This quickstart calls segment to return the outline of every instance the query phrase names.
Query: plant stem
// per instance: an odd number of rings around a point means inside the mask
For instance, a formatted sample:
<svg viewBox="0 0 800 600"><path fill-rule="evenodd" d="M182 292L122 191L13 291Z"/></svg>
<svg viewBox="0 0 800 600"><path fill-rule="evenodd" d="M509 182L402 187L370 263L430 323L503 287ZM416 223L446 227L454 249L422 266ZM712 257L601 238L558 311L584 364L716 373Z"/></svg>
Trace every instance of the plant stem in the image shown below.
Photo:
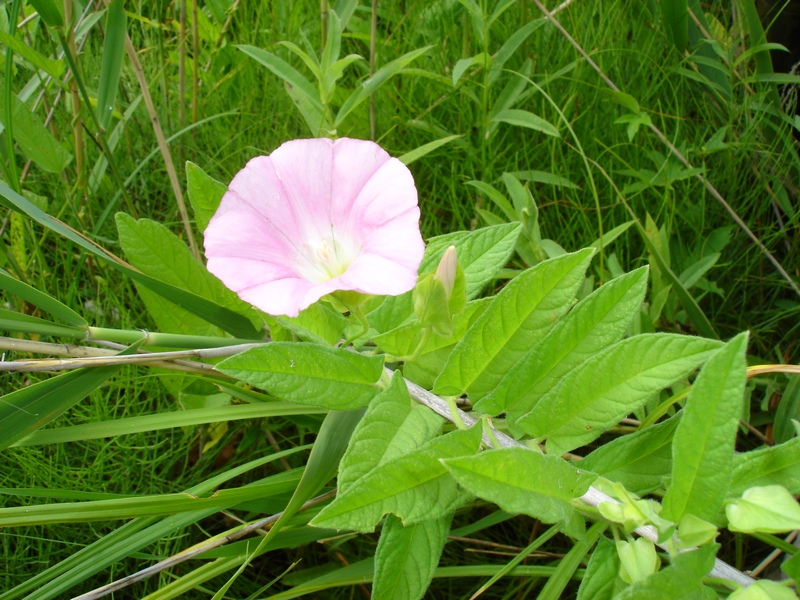
<svg viewBox="0 0 800 600"><path fill-rule="evenodd" d="M4 88L4 116L6 151L8 163L2 163L5 178L16 192L21 192L14 151L12 109L13 50L7 46L5 57ZM11 7L11 13L9 17L9 34L14 35L20 8L20 0L13 0Z"/></svg>

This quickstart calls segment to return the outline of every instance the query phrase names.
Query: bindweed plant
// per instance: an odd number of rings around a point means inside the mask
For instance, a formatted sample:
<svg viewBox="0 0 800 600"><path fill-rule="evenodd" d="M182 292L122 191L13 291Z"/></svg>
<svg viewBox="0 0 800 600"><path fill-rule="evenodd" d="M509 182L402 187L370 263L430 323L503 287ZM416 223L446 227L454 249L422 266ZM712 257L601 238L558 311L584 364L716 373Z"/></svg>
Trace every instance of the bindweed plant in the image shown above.
<svg viewBox="0 0 800 600"><path fill-rule="evenodd" d="M546 578L539 597L618 598L796 598L792 587L800 574L794 557L785 564L786 582L756 581L718 559L718 536L738 532L765 537L800 527L798 437L764 449L735 453L740 422L749 405L746 331L727 341L668 333L628 334L646 296L649 267L622 273L582 295L595 247L538 258L498 288L497 277L518 253L536 250L536 231L516 221L435 237L422 244L417 191L409 169L372 142L345 139L294 140L250 161L228 186L214 180L195 164L187 167L188 192L204 241L207 266L161 223L118 213L116 222L126 261L91 242L2 183L0 193L18 211L134 281L161 333L96 328L59 300L0 271L0 285L14 297L38 308L41 318L2 308L0 326L16 333L82 341L81 347L18 341L20 351L62 350L69 358L5 360L3 371L70 371L5 394L0 405L0 448L84 438L82 427L41 429L128 364L148 365L178 397L195 398L188 410L96 424L94 435L259 417L313 418L324 415L304 466L237 486L232 480L309 448L301 445L258 458L178 493L0 508L0 527L131 519L124 525L0 596L4 599L61 597L88 577L173 532L224 511L242 522L165 561L78 597L99 598L194 557L216 559L180 573L149 598L176 598L222 574L229 578L214 594L220 598L259 556L296 544L380 531L374 557L273 593L266 579L255 597L287 598L371 580L375 599L421 599L434 577L448 576L438 565L455 517L479 505L497 506L497 519L524 513L549 527L509 564L495 569L481 591L505 575ZM534 566L519 563L557 533L568 537L572 548L557 562ZM785 370L786 366L760 366L758 373Z"/></svg>

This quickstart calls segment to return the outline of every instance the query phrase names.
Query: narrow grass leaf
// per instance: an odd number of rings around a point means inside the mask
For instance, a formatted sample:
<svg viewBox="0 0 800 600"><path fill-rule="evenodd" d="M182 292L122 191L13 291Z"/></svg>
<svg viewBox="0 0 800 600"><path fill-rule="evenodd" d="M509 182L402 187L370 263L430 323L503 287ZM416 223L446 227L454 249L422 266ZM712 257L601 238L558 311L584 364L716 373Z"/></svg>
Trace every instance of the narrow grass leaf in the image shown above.
<svg viewBox="0 0 800 600"><path fill-rule="evenodd" d="M97 118L102 128L107 129L110 124L121 73L122 61L125 49L125 41L127 33L127 17L124 7L124 0L113 0L107 8L105 37L97 95Z"/></svg>
<svg viewBox="0 0 800 600"><path fill-rule="evenodd" d="M98 388L122 368L122 364L109 366L77 370L50 378L30 386L25 387L0 397L0 451L6 448L45 425L63 413ZM142 342L137 342L118 354L134 354Z"/></svg>
<svg viewBox="0 0 800 600"><path fill-rule="evenodd" d="M467 181L466 184L475 187L486 195L503 213L506 217L508 221L513 222L520 220L520 216L515 208L502 193L493 186L481 181Z"/></svg>
<svg viewBox="0 0 800 600"><path fill-rule="evenodd" d="M218 208L222 198L227 190L227 186L209 176L198 165L186 160L187 193L195 215L195 222L199 231L204 232L211 218Z"/></svg>
<svg viewBox="0 0 800 600"><path fill-rule="evenodd" d="M542 338L570 306L594 252L593 248L581 251L545 261L520 274L505 287L457 345L436 381L435 392L441 395L459 395L466 390L475 401L494 389L505 374L533 344Z"/></svg>
<svg viewBox="0 0 800 600"><path fill-rule="evenodd" d="M620 566L620 561L614 543L604 536L600 536L588 562L586 572L578 589L577 600L612 600L618 590L623 584L618 575Z"/></svg>
<svg viewBox="0 0 800 600"><path fill-rule="evenodd" d="M239 45L237 48L264 66L287 83L292 86L296 92L300 94L317 110L322 114L325 110L319 96L318 92L311 83L290 65L272 53L249 45Z"/></svg>
<svg viewBox="0 0 800 600"><path fill-rule="evenodd" d="M515 427L516 421L531 410L542 396L549 392L558 382L581 363L604 348L620 340L638 311L644 298L647 281L647 268L643 267L606 283L580 302L535 346L522 356L516 364L511 368L492 392L476 404L476 409L493 414L507 412L506 420L510 427Z"/></svg>
<svg viewBox="0 0 800 600"><path fill-rule="evenodd" d="M309 524L320 527L371 532L385 514L392 513L399 517L405 526L441 518L452 512L467 499L465 492L459 488L439 459L475 455L481 442L481 427L473 427L466 430L458 430L432 440L417 450L406 454L384 464L359 479L314 518Z"/></svg>
<svg viewBox="0 0 800 600"><path fill-rule="evenodd" d="M83 317L70 308L46 293L40 291L13 277L0 267L0 290L4 290L10 294L17 296L45 312L70 325L77 327L85 327L89 324Z"/></svg>
<svg viewBox="0 0 800 600"><path fill-rule="evenodd" d="M518 426L531 436L539 438L547 436L547 453L562 454L588 443L646 402L649 398L687 375L722 346L718 341L674 334L644 334L623 340L588 359L564 378L556 388L540 399L531 412L518 420Z"/></svg>
<svg viewBox="0 0 800 600"><path fill-rule="evenodd" d="M619 437L593 451L580 462L581 467L596 473L610 480L622 483L629 492L642 496L660 487L672 472L672 442L674 433L680 419L680 413L667 421L640 430L632 434Z"/></svg>
<svg viewBox="0 0 800 600"><path fill-rule="evenodd" d="M529 22L521 27L509 36L497 52L491 65L487 80L490 87L495 82L502 72L503 67L520 46L531 34L534 31L547 22L547 18L538 18ZM490 121L493 115L489 115Z"/></svg>
<svg viewBox="0 0 800 600"><path fill-rule="evenodd" d="M379 68L377 71L354 90L341 106L334 122L334 128L340 127L345 118L359 105L364 101L375 91L389 79L399 73L412 62L424 54L434 46L430 45L409 52Z"/></svg>
<svg viewBox="0 0 800 600"><path fill-rule="evenodd" d="M73 242L111 266L164 297L237 337L245 339L256 339L263 337L245 317L202 297L173 285L168 284L134 269L118 258L96 244L83 235L59 220L47 214L23 197L15 192L4 183L0 181L0 196L4 197L14 208L26 214L35 221Z"/></svg>
<svg viewBox="0 0 800 600"><path fill-rule="evenodd" d="M266 480L241 487L219 490L209 497L204 498L189 494L167 494L130 498L70 503L59 503L31 506L0 508L0 527L14 527L34 525L48 525L58 523L91 522L175 514L182 512L214 508L219 509L294 490L299 480L302 470L298 469L286 473L282 473L283 477Z"/></svg>
<svg viewBox="0 0 800 600"><path fill-rule="evenodd" d="M432 579L449 532L452 513L439 518L404 527L400 519L392 515L387 516L382 529L375 556L372 596L375 600L418 600L423 597Z"/></svg>
<svg viewBox="0 0 800 600"><path fill-rule="evenodd" d="M732 480L728 493L729 497L738 497L751 487L775 485L783 485L794 495L800 494L800 437L796 436L785 443L752 451L735 454L733 458L733 467Z"/></svg>
<svg viewBox="0 0 800 600"><path fill-rule="evenodd" d="M538 131L552 137L560 137L560 133L557 127L544 119L528 111L516 109L506 109L498 113L493 119L493 121L506 123L508 124Z"/></svg>
<svg viewBox="0 0 800 600"><path fill-rule="evenodd" d="M423 157L442 146L456 139L463 137L463 135L450 135L422 145L398 157L398 158L403 164L408 165Z"/></svg>
<svg viewBox="0 0 800 600"><path fill-rule="evenodd" d="M217 366L217 370L268 391L277 397L291 402L339 410L348 410L366 406L379 391L376 383L382 374L383 356L366 356L340 348L329 348L302 342L274 342L225 359Z"/></svg>
<svg viewBox="0 0 800 600"><path fill-rule="evenodd" d="M13 128L13 137L22 153L45 171L55 173L62 171L72 161L72 156L56 139L37 117L15 94L10 94L10 106ZM5 119L6 109L5 105L6 99L4 86L0 81L0 113Z"/></svg>
<svg viewBox="0 0 800 600"><path fill-rule="evenodd" d="M683 53L686 49L688 41L688 4L687 0L660 0L661 11L664 24L678 52Z"/></svg>
<svg viewBox="0 0 800 600"><path fill-rule="evenodd" d="M231 405L180 411L170 411L148 415L88 423L69 427L63 427L36 431L12 444L12 446L37 446L111 437L181 427L189 427L211 423L286 416L291 415L323 414L325 410L283 402L265 402L263 403Z"/></svg>
<svg viewBox="0 0 800 600"><path fill-rule="evenodd" d="M673 438L673 454L671 483L663 500L663 517L677 523L687 513L708 521L714 521L726 497L731 480L737 429L742 410L742 401L746 379L746 349L748 336L746 332L737 336L708 360L695 381L688 395L681 419Z"/></svg>
<svg viewBox="0 0 800 600"><path fill-rule="evenodd" d="M536 600L558 600L562 598L566 587L589 552L608 525L602 522L597 522L592 525L578 541L574 543L569 551L559 563L554 572L547 580L547 582L538 596Z"/></svg>
<svg viewBox="0 0 800 600"><path fill-rule="evenodd" d="M59 325L49 321L14 311L0 308L0 330L23 333L51 336L61 336L71 338L85 338L86 334L85 327L67 326Z"/></svg>
<svg viewBox="0 0 800 600"><path fill-rule="evenodd" d="M28 600L49 600L63 594L74 586L110 565L173 533L218 511L215 507L202 510L183 513L163 518L151 517L136 519L123 525L89 545L78 550L60 562L4 593L0 593L0 600L12 600L30 592ZM309 449L309 445L294 448L265 456L228 470L187 489L184 493L198 496L208 494L224 483L269 463ZM278 481L285 478L286 474L282 473L271 478Z"/></svg>
<svg viewBox="0 0 800 600"><path fill-rule="evenodd" d="M486 451L474 456L446 459L442 461L456 481L472 494L496 504L505 512L527 514L546 523L562 525L565 532L574 537L580 537L583 532L583 520L572 504L572 500L584 494L595 477L594 474L583 472L557 457L545 455L538 451L512 447Z"/></svg>
<svg viewBox="0 0 800 600"><path fill-rule="evenodd" d="M395 372L388 388L375 397L369 406L366 413L356 428L340 464L337 485L340 493L345 493L350 486L368 473L386 463L407 453L414 451L435 437L442 427L442 419L425 406L411 402L405 382L401 374Z"/></svg>

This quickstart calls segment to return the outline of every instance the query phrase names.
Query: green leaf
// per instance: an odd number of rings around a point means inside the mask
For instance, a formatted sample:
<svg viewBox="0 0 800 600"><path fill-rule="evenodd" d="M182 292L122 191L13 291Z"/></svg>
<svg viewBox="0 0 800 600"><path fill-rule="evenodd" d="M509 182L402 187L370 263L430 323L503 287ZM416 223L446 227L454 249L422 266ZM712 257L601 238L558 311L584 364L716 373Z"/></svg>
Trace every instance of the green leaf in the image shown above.
<svg viewBox="0 0 800 600"><path fill-rule="evenodd" d="M425 144L416 148L415 149L400 156L398 158L403 164L408 165L412 163L440 147L456 139L463 137L463 135L450 135Z"/></svg>
<svg viewBox="0 0 800 600"><path fill-rule="evenodd" d="M354 431L349 446L341 461L337 483L340 493L345 491L364 476L382 465L417 449L435 437L441 429L442 419L425 406L411 402L405 382L401 374L395 371L388 388L376 396L369 406L366 413Z"/></svg>
<svg viewBox="0 0 800 600"><path fill-rule="evenodd" d="M236 45L237 48L267 68L283 80L294 89L296 93L301 94L320 114L325 112L325 108L320 99L318 92L311 83L290 65L270 52L248 45Z"/></svg>
<svg viewBox="0 0 800 600"><path fill-rule="evenodd" d="M486 195L489 199L493 201L506 217L508 221L513 222L520 220L520 216L515 208L502 193L493 186L484 182L475 180L466 181L466 184L475 187Z"/></svg>
<svg viewBox="0 0 800 600"><path fill-rule="evenodd" d="M112 564L185 527L217 512L216 507L184 513L166 518L152 517L137 519L124 524L91 544L76 551L60 562L30 578L5 594L0 594L0 598L8 600L33 591L28 597L32 600L45 600L66 595L67 590ZM308 449L308 445L268 455L223 472L188 489L184 493L199 496L207 495L224 483L269 463ZM287 475L282 473L270 479L277 481L285 479Z"/></svg>
<svg viewBox="0 0 800 600"><path fill-rule="evenodd" d="M453 68L452 77L453 86L456 87L463 74L471 67L478 64L484 68L488 68L492 64L492 59L490 55L483 52L471 57L458 60Z"/></svg>
<svg viewBox="0 0 800 600"><path fill-rule="evenodd" d="M420 269L421 273L435 270L445 251L452 245L456 248L459 265L463 270L467 285L467 299L474 299L487 283L491 281L510 258L521 230L520 223L504 223L506 224L487 227L470 232L455 232L430 239Z"/></svg>
<svg viewBox="0 0 800 600"><path fill-rule="evenodd" d="M539 131L549 136L560 138L561 135L557 127L544 119L528 111L515 109L506 109L498 113L493 119L493 121L502 122L509 124Z"/></svg>
<svg viewBox="0 0 800 600"><path fill-rule="evenodd" d="M580 302L535 346L522 356L501 381L497 388L477 404L474 408L496 415L507 410L506 422L513 428L517 420L532 409L540 398L547 393L564 377L586 359L621 339L641 305L646 289L648 268L643 267L632 272L616 278L602 286Z"/></svg>
<svg viewBox="0 0 800 600"><path fill-rule="evenodd" d="M200 232L204 232L211 218L215 214L224 195L227 190L227 186L209 176L198 165L186 160L187 193L194 211L196 224Z"/></svg>
<svg viewBox="0 0 800 600"><path fill-rule="evenodd" d="M319 527L370 532L385 514L392 513L399 517L405 526L441 518L450 513L463 503L466 496L449 474L440 459L472 455L477 452L481 439L481 427L474 427L466 430L457 430L432 440L415 451L400 456L371 471L350 486L312 520L310 524Z"/></svg>
<svg viewBox="0 0 800 600"><path fill-rule="evenodd" d="M467 299L473 299L478 296L483 288L497 275L511 255L521 231L521 223L504 223L499 225L482 228L471 232L461 231L435 237L429 240L419 271L422 274L435 271L447 247L453 245L456 249L459 265L463 271L466 282ZM408 292L399 296L386 298L379 306L367 315L370 325L380 333L385 333L403 324L413 317L412 293Z"/></svg>
<svg viewBox="0 0 800 600"><path fill-rule="evenodd" d="M19 55L32 64L36 69L40 69L52 77L55 81L59 81L64 72L64 64L63 60L56 60L47 58L0 27L0 42L11 49L14 53Z"/></svg>
<svg viewBox="0 0 800 600"><path fill-rule="evenodd" d="M39 119L15 94L10 94L12 127L13 138L17 143L21 152L45 171L57 173L65 169L72 159L72 155L61 145ZM4 86L0 81L0 113L5 119L6 109L5 105L6 97Z"/></svg>
<svg viewBox="0 0 800 600"><path fill-rule="evenodd" d="M657 571L660 562L653 542L645 538L639 538L633 541L618 540L615 545L621 563L620 576L626 583L632 583L643 580Z"/></svg>
<svg viewBox="0 0 800 600"><path fill-rule="evenodd" d="M691 388L683 410L684 414L676 430L673 441L672 479L663 502L663 517L677 523L687 513L708 521L714 521L724 501L731 481L737 429L743 406L742 400L746 381L746 349L748 337L746 332L737 336L707 361Z"/></svg>
<svg viewBox="0 0 800 600"><path fill-rule="evenodd" d="M495 388L505 374L530 347L543 337L563 313L567 311L583 278L594 250L587 249L543 262L518 275L505 287L457 345L436 381L435 392L441 395L458 395L468 390L473 400L477 400Z"/></svg>
<svg viewBox="0 0 800 600"><path fill-rule="evenodd" d="M44 212L0 181L0 195L9 201L14 208L24 213L42 225L77 244L106 263L169 300L240 338L249 339L258 339L261 335L246 318L228 309L197 295L175 286L167 284L132 268L124 262L67 225Z"/></svg>
<svg viewBox="0 0 800 600"><path fill-rule="evenodd" d="M558 457L545 455L538 451L512 447L486 451L474 456L441 460L455 479L472 494L496 504L506 512L527 514L546 523L557 523L563 526L566 532L573 537L580 537L583 533L583 520L572 504L572 500L583 495L595 478L594 474L579 471Z"/></svg>
<svg viewBox="0 0 800 600"><path fill-rule="evenodd" d="M44 22L49 27L64 27L63 3L53 0L29 0L29 4L34 8Z"/></svg>
<svg viewBox="0 0 800 600"><path fill-rule="evenodd" d="M310 341L320 345L334 346L341 341L345 329L348 323L347 319L340 313L324 302L318 302L301 311L297 317L287 317L281 316L273 317L275 322L280 326L290 331L305 341Z"/></svg>
<svg viewBox="0 0 800 600"><path fill-rule="evenodd" d="M502 72L503 67L520 46L531 34L535 30L547 22L547 18L537 18L524 25L508 37L496 54L490 68L488 79L489 87L495 82ZM490 113L490 120L492 116Z"/></svg>
<svg viewBox="0 0 800 600"><path fill-rule="evenodd" d="M448 514L436 520L425 521L405 528L398 518L391 515L387 516L382 529L375 556L375 566L372 596L375 600L418 600L423 597L433 576L449 532L452 515Z"/></svg>
<svg viewBox="0 0 800 600"><path fill-rule="evenodd" d="M583 561L585 557L607 526L604 522L597 522L592 525L578 541L573 544L571 549L559 563L555 571L548 579L536 600L559 600L564 597L565 588L574 576L575 572Z"/></svg>
<svg viewBox="0 0 800 600"><path fill-rule="evenodd" d="M660 487L672 471L672 439L681 416L680 412L672 418L658 424L640 430L632 434L619 437L599 447L579 462L582 469L586 469L613 481L621 483L632 493L642 496Z"/></svg>
<svg viewBox="0 0 800 600"><path fill-rule="evenodd" d="M213 508L218 509L225 508L267 496L290 491L295 488L302 472L298 469L287 473L282 473L283 477L270 478L241 487L219 490L209 497L200 497L187 493L144 496L107 500L80 502L58 503L31 506L0 508L0 526L5 527L35 525L48 525L58 523L90 522L175 514L183 512Z"/></svg>
<svg viewBox="0 0 800 600"><path fill-rule="evenodd" d="M605 537L600 537L588 563L586 572L581 582L577 596L577 600L612 600L617 590L621 585L621 581L618 577L620 562L614 543Z"/></svg>
<svg viewBox="0 0 800 600"><path fill-rule="evenodd" d="M728 600L797 600L798 597L792 589L778 582L766 580L760 580L748 586L738 589L728 596Z"/></svg>
<svg viewBox="0 0 800 600"><path fill-rule="evenodd" d="M533 410L518 420L518 426L530 435L538 438L547 436L547 453L561 454L588 443L645 403L649 398L687 375L721 346L719 341L674 334L645 334L626 339L604 350L583 362L537 403Z"/></svg>
<svg viewBox="0 0 800 600"><path fill-rule="evenodd" d="M50 422L98 388L123 367L120 365L77 370L45 380L4 395L0 398L0 450L6 448Z"/></svg>
<svg viewBox="0 0 800 600"><path fill-rule="evenodd" d="M674 44L678 52L682 53L687 49L688 33L688 4L687 0L660 0L662 16L666 27Z"/></svg>
<svg viewBox="0 0 800 600"><path fill-rule="evenodd" d="M348 410L366 406L379 390L375 385L383 372L383 356L366 356L340 348L329 348L303 342L273 342L228 358L217 365L217 370L263 389L281 399L297 403L340 410Z"/></svg>
<svg viewBox="0 0 800 600"><path fill-rule="evenodd" d="M783 485L794 495L800 494L800 437L795 437L782 444L757 450L735 454L733 458L733 471L732 480L729 490L729 497L738 497L747 489L758 486Z"/></svg>
<svg viewBox="0 0 800 600"><path fill-rule="evenodd" d="M126 37L127 17L124 7L124 0L113 0L108 7L106 21L105 37L100 77L97 95L97 117L102 128L107 129L110 124L120 77Z"/></svg>
<svg viewBox="0 0 800 600"><path fill-rule="evenodd" d="M51 315L70 325L78 327L86 327L88 324L86 320L70 308L49 295L34 288L14 278L7 272L0 268L0 289L4 290L10 294L21 298Z"/></svg>
<svg viewBox="0 0 800 600"><path fill-rule="evenodd" d="M240 404L196 409L160 412L155 414L93 422L66 427L50 428L36 431L14 443L12 446L27 446L46 445L100 438L114 438L118 436L181 427L189 427L203 424L251 419L297 415L320 414L326 412L321 409L317 411L293 403L277 402L260 402L252 404Z"/></svg>
<svg viewBox="0 0 800 600"><path fill-rule="evenodd" d="M797 436L794 425L794 421L800 421L800 374L795 374L788 377L788 382L781 396L780 402L776 411L774 420L773 433L774 438L777 443L784 443Z"/></svg>
<svg viewBox="0 0 800 600"><path fill-rule="evenodd" d="M396 357L411 355L421 343L424 331L419 320L414 320L373 338L373 341L384 351ZM433 333L423 349L421 355L449 346L453 347L464 336L470 325L489 305L491 298L483 298L468 302L461 313L453 316L454 332L449 336L441 336Z"/></svg>
<svg viewBox="0 0 800 600"><path fill-rule="evenodd" d="M345 100L338 112L333 127L338 128L349 114L375 91L389 79L399 73L412 62L424 54L434 46L432 45L411 51L385 65L379 69L352 92L350 96Z"/></svg>
<svg viewBox="0 0 800 600"><path fill-rule="evenodd" d="M616 596L614 600L638 600L644 598L651 600L704 600L708 598L715 598L716 594L707 594L707 589L702 588L702 579L712 570L719 545L713 544L688 552L678 553L671 558L671 565L657 572L645 579L635 583Z"/></svg>
<svg viewBox="0 0 800 600"><path fill-rule="evenodd" d="M745 491L741 497L726 504L725 510L728 521L728 527L731 531L777 533L800 529L800 505L784 486L777 485L754 487Z"/></svg>

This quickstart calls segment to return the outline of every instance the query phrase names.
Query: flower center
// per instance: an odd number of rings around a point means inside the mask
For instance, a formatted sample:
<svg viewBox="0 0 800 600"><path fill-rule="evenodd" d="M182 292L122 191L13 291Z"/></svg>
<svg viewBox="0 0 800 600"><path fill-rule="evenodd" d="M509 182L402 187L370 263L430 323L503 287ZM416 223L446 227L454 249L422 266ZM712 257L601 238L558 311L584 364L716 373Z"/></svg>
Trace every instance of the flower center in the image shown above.
<svg viewBox="0 0 800 600"><path fill-rule="evenodd" d="M341 276L355 259L358 254L357 250L345 241L336 239L332 234L319 239L309 240L304 243L306 263L299 269L305 278L316 283L320 283Z"/></svg>

